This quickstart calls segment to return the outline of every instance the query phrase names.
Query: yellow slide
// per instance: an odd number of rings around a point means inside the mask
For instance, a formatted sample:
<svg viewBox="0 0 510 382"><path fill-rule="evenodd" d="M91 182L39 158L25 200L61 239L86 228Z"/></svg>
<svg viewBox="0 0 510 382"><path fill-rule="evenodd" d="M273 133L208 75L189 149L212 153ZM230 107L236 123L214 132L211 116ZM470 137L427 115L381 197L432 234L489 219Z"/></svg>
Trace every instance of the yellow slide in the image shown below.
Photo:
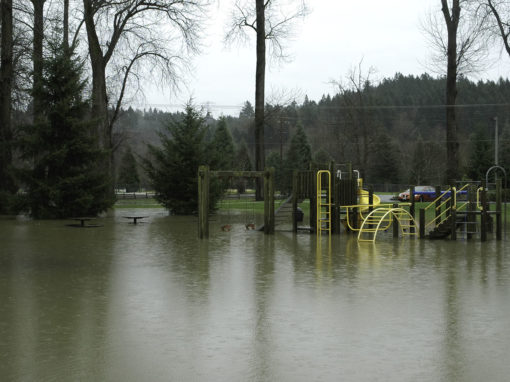
<svg viewBox="0 0 510 382"><path fill-rule="evenodd" d="M369 200L369 193L367 190L359 189L358 192L359 200L359 204L362 205L367 205L367 207L361 208L361 211L365 211L368 210ZM374 194L373 197L373 205L374 207L380 204L380 197Z"/></svg>

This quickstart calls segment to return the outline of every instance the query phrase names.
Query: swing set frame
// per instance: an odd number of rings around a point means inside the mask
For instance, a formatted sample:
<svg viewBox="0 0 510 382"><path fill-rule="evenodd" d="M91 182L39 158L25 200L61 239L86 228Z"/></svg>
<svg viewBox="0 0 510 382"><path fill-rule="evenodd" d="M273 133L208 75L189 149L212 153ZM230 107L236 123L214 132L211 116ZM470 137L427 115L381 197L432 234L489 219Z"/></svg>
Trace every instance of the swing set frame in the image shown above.
<svg viewBox="0 0 510 382"><path fill-rule="evenodd" d="M274 204L274 182L275 176L274 168L267 168L263 171L211 171L207 165L199 166L198 173L198 235L200 239L209 237L209 187L211 177L224 178L262 178L264 189L264 224L262 229L265 234L273 234L275 229Z"/></svg>

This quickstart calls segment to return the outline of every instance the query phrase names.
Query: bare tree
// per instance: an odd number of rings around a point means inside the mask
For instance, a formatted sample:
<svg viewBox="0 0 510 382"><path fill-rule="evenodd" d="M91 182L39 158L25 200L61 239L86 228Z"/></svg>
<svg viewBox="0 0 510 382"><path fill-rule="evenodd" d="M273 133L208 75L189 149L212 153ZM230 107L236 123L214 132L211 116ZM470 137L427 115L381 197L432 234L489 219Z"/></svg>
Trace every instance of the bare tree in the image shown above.
<svg viewBox="0 0 510 382"><path fill-rule="evenodd" d="M510 57L510 43L509 39L510 35L510 4L508 1L498 0L485 0L484 4L484 8L488 11L488 13L494 21L492 25L491 32L496 35L500 37L503 43L506 52Z"/></svg>
<svg viewBox="0 0 510 382"><path fill-rule="evenodd" d="M474 14L469 9L475 6L475 2L468 0L441 0L441 14L444 22L440 22L436 14L431 13L427 24L424 28L434 52L432 58L432 68L442 74L446 74L446 92L445 98L446 106L446 181L451 182L459 178L459 144L457 134L456 105L457 95L457 79L460 74L471 74L483 68L487 47L483 38L484 34L485 22L483 18L470 17ZM443 68L446 60L446 73Z"/></svg>
<svg viewBox="0 0 510 382"><path fill-rule="evenodd" d="M351 143L349 145L353 151L350 155L354 160L351 159L354 165L358 167L362 176L366 175L370 153L370 149L374 139L376 126L373 125L372 92L375 81L373 78L376 72L375 68L370 67L365 72L363 69L363 59L357 65L351 69L344 80L336 81L331 82L337 87L341 96L341 114L339 120L343 121L343 125L339 128L336 136L338 140L338 146L344 145L344 141Z"/></svg>
<svg viewBox="0 0 510 382"><path fill-rule="evenodd" d="M266 41L269 42L270 55L279 60L285 60L289 59L284 47L284 43L292 34L294 24L296 20L305 16L309 12L304 1L300 1L297 7L294 2L279 0L236 0L232 14L232 21L225 39L228 44L235 41L246 42L249 38L247 31L255 32L256 38L256 60L255 93L255 167L257 171L263 171L265 164L264 128L265 84L266 56ZM262 197L262 183L257 181L256 197L259 201Z"/></svg>
<svg viewBox="0 0 510 382"><path fill-rule="evenodd" d="M92 75L92 113L98 120L96 135L100 146L113 154L115 147L113 139L113 128L130 80L139 81L144 62L150 73L158 69L164 74L163 79L172 84L176 79L176 67L185 61L186 54L196 52L198 48L199 27L203 16L205 0L83 0L85 22ZM117 84L117 98L108 91L113 89L112 82L107 81L113 77ZM113 113L109 113L110 99L114 99L113 104ZM111 161L107 167L112 170Z"/></svg>

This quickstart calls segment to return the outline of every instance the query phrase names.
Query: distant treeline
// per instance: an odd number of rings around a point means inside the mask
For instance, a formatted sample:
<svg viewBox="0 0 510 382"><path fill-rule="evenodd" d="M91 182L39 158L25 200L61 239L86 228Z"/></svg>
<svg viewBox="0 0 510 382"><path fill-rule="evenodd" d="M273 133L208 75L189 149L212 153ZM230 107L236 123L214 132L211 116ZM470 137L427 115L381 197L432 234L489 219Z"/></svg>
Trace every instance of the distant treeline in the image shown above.
<svg viewBox="0 0 510 382"><path fill-rule="evenodd" d="M266 108L266 124L265 129L266 157L284 157L298 125L303 127L312 149L313 158L318 162L333 160L338 163L352 163L354 169L359 169L368 183L441 184L444 180L446 140L445 125L445 80L425 74L418 76L397 74L392 78L387 78L377 83L364 82L358 87L339 90L338 94L324 96L317 101L306 98L302 104L294 102L284 105L268 104ZM510 80L474 82L462 77L458 82L458 127L461 163L464 178L478 180L484 178L486 170L494 163L494 146L496 117L499 125L499 164L510 170ZM157 133L168 118L179 119L183 113L168 113L154 109L141 111L129 108L123 112L116 125L121 144L116 157L120 158L123 151L128 147L142 157L146 152L146 143L158 144L159 140ZM254 154L253 106L246 101L238 116L225 116L227 125L236 146L246 143L252 158ZM206 120L212 136L217 121L208 114Z"/></svg>

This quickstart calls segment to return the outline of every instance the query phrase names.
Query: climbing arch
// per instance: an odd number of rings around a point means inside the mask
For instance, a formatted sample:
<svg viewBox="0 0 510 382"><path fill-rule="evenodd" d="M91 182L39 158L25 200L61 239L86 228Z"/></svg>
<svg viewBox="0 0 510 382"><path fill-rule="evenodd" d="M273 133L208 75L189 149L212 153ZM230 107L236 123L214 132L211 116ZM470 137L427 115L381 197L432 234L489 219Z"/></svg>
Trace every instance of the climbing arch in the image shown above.
<svg viewBox="0 0 510 382"><path fill-rule="evenodd" d="M375 242L378 232L385 231L394 224L398 224L402 236L408 236L412 235L416 236L418 232L416 222L410 213L405 209L397 207L381 207L375 209L367 215L363 221L360 229L358 233L358 241Z"/></svg>

